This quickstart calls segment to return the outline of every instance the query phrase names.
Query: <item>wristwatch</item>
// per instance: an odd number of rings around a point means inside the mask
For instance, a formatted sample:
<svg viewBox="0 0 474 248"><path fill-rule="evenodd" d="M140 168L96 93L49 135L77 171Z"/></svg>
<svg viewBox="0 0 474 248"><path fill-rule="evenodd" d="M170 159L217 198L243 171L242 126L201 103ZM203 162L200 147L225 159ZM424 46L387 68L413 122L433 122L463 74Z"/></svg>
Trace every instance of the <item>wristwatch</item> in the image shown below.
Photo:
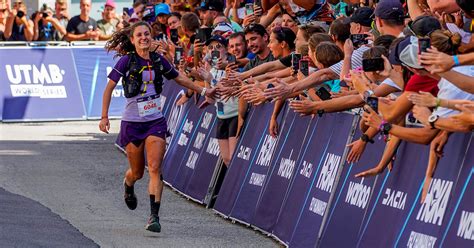
<svg viewBox="0 0 474 248"><path fill-rule="evenodd" d="M369 138L367 134L362 134L361 138L360 136L360 140L361 140L366 143L374 143L374 140Z"/></svg>
<svg viewBox="0 0 474 248"><path fill-rule="evenodd" d="M431 129L435 129L435 122L439 119L439 115L437 115L433 113L433 114L430 115L428 119L428 121L431 127Z"/></svg>
<svg viewBox="0 0 474 248"><path fill-rule="evenodd" d="M382 130L381 130L384 135L388 135L390 130L391 130L392 126L392 124L390 123L384 123L382 126Z"/></svg>
<svg viewBox="0 0 474 248"><path fill-rule="evenodd" d="M207 89L206 87L203 87L201 93L200 94L201 96L205 96Z"/></svg>
<svg viewBox="0 0 474 248"><path fill-rule="evenodd" d="M367 99L367 98L373 95L374 95L374 91L370 90L366 90L363 94L363 98L366 103Z"/></svg>
<svg viewBox="0 0 474 248"><path fill-rule="evenodd" d="M317 113L319 117L323 117L321 116L326 112L322 109L320 110L318 110Z"/></svg>

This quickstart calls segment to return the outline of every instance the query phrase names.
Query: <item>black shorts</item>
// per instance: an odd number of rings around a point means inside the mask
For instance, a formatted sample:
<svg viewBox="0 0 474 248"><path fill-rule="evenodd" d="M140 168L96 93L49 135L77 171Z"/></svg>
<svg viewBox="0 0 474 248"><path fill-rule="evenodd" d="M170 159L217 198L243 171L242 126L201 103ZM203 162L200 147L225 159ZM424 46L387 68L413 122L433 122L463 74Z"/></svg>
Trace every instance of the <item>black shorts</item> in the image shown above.
<svg viewBox="0 0 474 248"><path fill-rule="evenodd" d="M216 134L216 138L219 139L227 139L230 137L235 137L237 133L238 121L238 116L230 118L226 119L223 119L217 118Z"/></svg>

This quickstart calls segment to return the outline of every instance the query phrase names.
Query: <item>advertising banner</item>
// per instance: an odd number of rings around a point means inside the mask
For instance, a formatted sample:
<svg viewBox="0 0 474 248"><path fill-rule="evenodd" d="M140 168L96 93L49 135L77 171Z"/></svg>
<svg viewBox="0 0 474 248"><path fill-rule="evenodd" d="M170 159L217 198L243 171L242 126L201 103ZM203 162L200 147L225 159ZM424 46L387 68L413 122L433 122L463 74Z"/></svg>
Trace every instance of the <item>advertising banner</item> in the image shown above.
<svg viewBox="0 0 474 248"><path fill-rule="evenodd" d="M324 150L321 157L313 157L314 164L319 164L315 169L314 176L310 185L309 191L306 195L305 203L300 211L293 236L290 242L290 246L295 247L314 247L318 239L318 235L324 216L330 205L330 196L337 186L338 178L337 180L338 172L342 166L344 158L344 154L349 136L352 130L354 116L351 114L346 114L338 113L331 124L334 128L331 137ZM314 150L310 148L310 152Z"/></svg>
<svg viewBox="0 0 474 248"><path fill-rule="evenodd" d="M469 148L464 158L462 168L459 174L459 177L453 189L454 193L453 198L449 203L448 209L443 219L443 224L436 245L440 247L474 247L474 176L474 143L471 135L471 140L468 146Z"/></svg>
<svg viewBox="0 0 474 248"><path fill-rule="evenodd" d="M296 167L298 161L311 119L310 117L301 117L292 110L288 110L286 116L285 124L280 131L281 135L276 146L275 155L271 162L270 171L267 182L265 185L259 201L257 205L255 213L250 223L267 232L271 232L276 222L283 203L287 195L288 188L291 180L297 172Z"/></svg>
<svg viewBox="0 0 474 248"><path fill-rule="evenodd" d="M216 120L216 111L214 105L210 105L203 109L198 109L201 113L199 119L195 120L196 130L193 136L191 136L187 146L187 149L183 154L179 154L182 156L181 164L179 165L179 169L175 178L172 182L172 186L179 191L185 194L185 191L192 176L197 169L202 169L197 167L200 156L205 149L210 139ZM207 190L210 182L202 180L198 184ZM214 161L214 165L217 163L217 157ZM213 170L209 173L212 177ZM202 160L202 162L212 162L210 161L206 161ZM197 108L197 106L192 106L192 108Z"/></svg>
<svg viewBox="0 0 474 248"><path fill-rule="evenodd" d="M447 221L447 217L446 212L448 205L453 199L454 186L462 166L470 141L471 135L462 133L453 133L449 138L444 150L444 155L439 161L434 175L431 181L425 201L421 203L421 198L414 204L413 211L407 218L397 233L397 237L394 246L421 247L438 247L440 243L438 237L439 237L442 224Z"/></svg>
<svg viewBox="0 0 474 248"><path fill-rule="evenodd" d="M219 195L215 204L214 209L224 215L228 216L231 212L245 185L249 183L255 188L255 191L259 192L265 180L266 174L253 172L249 174L251 168L258 156L260 164L266 164L271 158L271 153L277 141L268 135L268 125L273 109L273 104L264 104L260 106L253 107L248 116L246 121L246 125L233 156L220 190ZM257 199L254 199L253 206L254 208ZM268 167L259 165L264 170Z"/></svg>
<svg viewBox="0 0 474 248"><path fill-rule="evenodd" d="M170 176L170 170L174 170L176 166L176 161L179 156L176 152L177 146L177 140L185 124L184 120L186 117L190 108L191 104L189 101L182 105L177 105L176 103L184 92L180 92L172 98L172 103L170 107L169 114L167 118L167 124L169 133L170 131L170 136L166 138L166 150L165 155L162 166L162 174L164 178L165 182L174 178Z"/></svg>
<svg viewBox="0 0 474 248"><path fill-rule="evenodd" d="M69 48L61 48L0 48L0 79L0 112L3 121L24 121L57 120L85 119L86 115L83 101L74 63L72 52Z"/></svg>
<svg viewBox="0 0 474 248"><path fill-rule="evenodd" d="M371 197L379 192L381 183L385 176L385 173L375 177L355 178L355 175L359 173L375 167L379 162L385 147L385 142L381 139L374 137L375 144L367 143L365 150L360 159L357 163L349 163L345 162L341 176L340 183L337 185L335 198L330 211L320 242L321 247L353 247L358 242L360 229L369 207ZM360 139L361 131L357 129L353 142ZM344 238L340 238L343 233Z"/></svg>
<svg viewBox="0 0 474 248"><path fill-rule="evenodd" d="M282 208L278 217L277 223L273 229L273 235L286 244L289 244L300 215L301 210L305 204L307 194L309 190L321 157L325 154L326 149L335 127L333 123L336 115L332 114L326 114L321 117L317 117L311 120L307 137L303 142L302 151L296 167L296 174L291 180L288 192ZM317 235L316 229L313 235Z"/></svg>
<svg viewBox="0 0 474 248"><path fill-rule="evenodd" d="M364 225L359 242L359 245L363 247L371 247L392 246L396 241L400 229L413 212L415 206L420 204L420 198L423 185L423 181L428 160L429 146L411 143L402 142L398 150L396 160L388 178L374 204L369 212L368 220Z"/></svg>
<svg viewBox="0 0 474 248"><path fill-rule="evenodd" d="M163 163L163 174L164 180L172 186L177 175L183 160L184 160L184 154L188 151L191 141L195 135L200 120L202 115L202 110L198 109L194 102L190 102L188 101L186 105L187 109L186 113L183 118L179 128L177 132L173 135L172 140L170 144L169 149L166 154Z"/></svg>
<svg viewBox="0 0 474 248"><path fill-rule="evenodd" d="M86 113L88 118L101 118L102 102L102 96L109 79L107 77L114 67L119 58L113 59L114 53L109 53L102 47L71 47L75 63L84 101L86 108ZM118 81L116 87L113 91L109 111L109 117L120 117L125 107L125 99L121 80Z"/></svg>

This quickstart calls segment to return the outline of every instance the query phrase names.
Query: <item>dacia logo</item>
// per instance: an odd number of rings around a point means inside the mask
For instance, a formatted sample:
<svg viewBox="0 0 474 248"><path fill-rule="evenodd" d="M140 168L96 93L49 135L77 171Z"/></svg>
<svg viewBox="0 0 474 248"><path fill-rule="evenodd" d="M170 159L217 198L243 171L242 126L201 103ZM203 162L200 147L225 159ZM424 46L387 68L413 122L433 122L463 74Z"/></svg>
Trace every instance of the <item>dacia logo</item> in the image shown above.
<svg viewBox="0 0 474 248"><path fill-rule="evenodd" d="M382 204L391 207L402 210L405 208L407 194L401 191L392 190L388 187L385 192L385 195L382 201Z"/></svg>

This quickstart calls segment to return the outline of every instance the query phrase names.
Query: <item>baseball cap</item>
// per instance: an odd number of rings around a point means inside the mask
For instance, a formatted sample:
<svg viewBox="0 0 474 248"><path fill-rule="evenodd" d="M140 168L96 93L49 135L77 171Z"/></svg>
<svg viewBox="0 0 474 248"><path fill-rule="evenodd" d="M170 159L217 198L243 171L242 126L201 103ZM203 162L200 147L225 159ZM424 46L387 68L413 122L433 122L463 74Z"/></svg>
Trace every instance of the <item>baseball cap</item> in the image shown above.
<svg viewBox="0 0 474 248"><path fill-rule="evenodd" d="M220 43L225 46L227 46L227 39L226 39L222 36L218 35L214 35L206 42L206 46L208 46L212 41L216 41Z"/></svg>
<svg viewBox="0 0 474 248"><path fill-rule="evenodd" d="M415 36L422 37L427 36L436 30L441 29L441 25L438 19L432 16L424 15L420 16L419 16L408 24L407 28L411 33L413 35L417 35Z"/></svg>
<svg viewBox="0 0 474 248"><path fill-rule="evenodd" d="M115 8L116 8L116 4L114 0L106 0L106 2L104 6L105 8L105 6L109 6Z"/></svg>
<svg viewBox="0 0 474 248"><path fill-rule="evenodd" d="M213 28L212 34L215 34L215 32L222 32L229 35L234 32L233 31L231 24L224 22L220 22L222 23L218 23L214 29Z"/></svg>
<svg viewBox="0 0 474 248"><path fill-rule="evenodd" d="M418 38L414 36L407 37L390 50L389 56L389 60L391 64L396 65L405 65L412 68L419 69L423 69L423 66L420 65L418 59Z"/></svg>
<svg viewBox="0 0 474 248"><path fill-rule="evenodd" d="M161 14L168 15L171 13L169 5L164 3L161 3L154 6L155 13L155 16L157 16Z"/></svg>
<svg viewBox="0 0 474 248"><path fill-rule="evenodd" d="M367 7L361 7L355 10L355 11L350 17L345 19L343 23L347 24L351 22L357 23L363 25L361 26L371 27L372 21L372 17L374 12L371 8Z"/></svg>
<svg viewBox="0 0 474 248"><path fill-rule="evenodd" d="M375 16L380 18L382 19L403 20L404 18L404 14L403 7L399 0L381 0L377 5L374 12Z"/></svg>
<svg viewBox="0 0 474 248"><path fill-rule="evenodd" d="M219 12L223 12L224 8L224 4L223 1L219 0L206 0L202 2L201 3L199 7L200 10L213 10Z"/></svg>

